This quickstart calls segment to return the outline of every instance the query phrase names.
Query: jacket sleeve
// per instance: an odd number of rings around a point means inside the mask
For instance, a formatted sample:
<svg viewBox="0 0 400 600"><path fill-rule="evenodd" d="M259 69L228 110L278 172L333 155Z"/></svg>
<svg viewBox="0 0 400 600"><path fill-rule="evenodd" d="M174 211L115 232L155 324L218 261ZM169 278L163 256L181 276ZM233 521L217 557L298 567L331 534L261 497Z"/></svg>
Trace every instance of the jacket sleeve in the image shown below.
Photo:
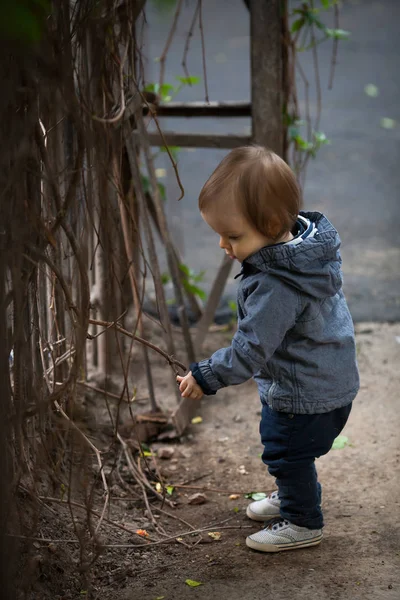
<svg viewBox="0 0 400 600"><path fill-rule="evenodd" d="M268 281L257 280L251 289L244 303L243 318L239 320L238 328L229 347L218 350L210 358L190 366L193 375L205 394L210 395L215 394L217 390L223 387L240 384L249 379L259 371L271 357L282 342L286 334L294 325L299 311L300 302L296 290L284 284L274 282L272 286L268 285Z"/></svg>

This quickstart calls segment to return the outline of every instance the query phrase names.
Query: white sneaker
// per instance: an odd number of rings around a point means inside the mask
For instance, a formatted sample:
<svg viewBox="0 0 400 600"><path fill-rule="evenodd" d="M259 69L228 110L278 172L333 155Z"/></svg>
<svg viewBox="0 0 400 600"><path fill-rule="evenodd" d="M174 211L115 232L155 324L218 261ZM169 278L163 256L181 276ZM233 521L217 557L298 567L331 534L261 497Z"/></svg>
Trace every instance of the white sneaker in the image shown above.
<svg viewBox="0 0 400 600"><path fill-rule="evenodd" d="M303 527L298 526L280 518L271 523L264 529L246 538L246 545L250 548L264 552L277 552L287 550L298 549L318 545L322 539L322 529L313 530Z"/></svg>
<svg viewBox="0 0 400 600"><path fill-rule="evenodd" d="M274 491L267 497L259 501L255 501L248 505L246 512L247 516L251 519L257 521L266 521L280 516L280 500L278 495L278 491Z"/></svg>

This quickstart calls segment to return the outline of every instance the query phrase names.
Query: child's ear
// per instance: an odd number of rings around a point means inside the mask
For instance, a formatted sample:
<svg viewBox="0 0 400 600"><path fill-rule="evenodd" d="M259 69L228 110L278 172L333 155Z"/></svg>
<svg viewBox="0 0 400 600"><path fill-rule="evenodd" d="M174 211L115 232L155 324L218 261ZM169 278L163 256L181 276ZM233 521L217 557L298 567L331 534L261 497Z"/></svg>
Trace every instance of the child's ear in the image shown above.
<svg viewBox="0 0 400 600"><path fill-rule="evenodd" d="M278 238L281 235L282 225L279 219L276 215L271 215L271 216L268 220L267 233L267 237L273 240Z"/></svg>

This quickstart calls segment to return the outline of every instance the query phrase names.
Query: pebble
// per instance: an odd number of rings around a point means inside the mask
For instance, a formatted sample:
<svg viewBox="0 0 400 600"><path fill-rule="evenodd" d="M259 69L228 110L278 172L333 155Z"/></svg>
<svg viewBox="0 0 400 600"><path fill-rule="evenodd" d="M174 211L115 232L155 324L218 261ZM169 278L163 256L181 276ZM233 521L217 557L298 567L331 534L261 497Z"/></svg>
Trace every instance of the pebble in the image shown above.
<svg viewBox="0 0 400 600"><path fill-rule="evenodd" d="M198 505L206 503L208 499L206 495L202 493L195 493L188 497L188 502L189 504Z"/></svg>
<svg viewBox="0 0 400 600"><path fill-rule="evenodd" d="M161 459L165 459L166 460L171 459L174 454L175 450L173 447L169 447L168 446L160 448L159 448L157 452L157 457Z"/></svg>

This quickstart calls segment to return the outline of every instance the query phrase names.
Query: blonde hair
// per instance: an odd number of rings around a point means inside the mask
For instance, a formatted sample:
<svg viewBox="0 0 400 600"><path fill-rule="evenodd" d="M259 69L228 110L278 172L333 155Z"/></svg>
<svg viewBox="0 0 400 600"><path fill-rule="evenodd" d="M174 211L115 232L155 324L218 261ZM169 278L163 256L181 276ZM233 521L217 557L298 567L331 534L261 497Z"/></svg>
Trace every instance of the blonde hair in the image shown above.
<svg viewBox="0 0 400 600"><path fill-rule="evenodd" d="M248 221L263 235L272 240L277 240L292 229L297 218L300 206L301 193L295 175L289 166L277 155L271 151L261 146L247 146L234 149L224 158L214 171L201 190L199 198L199 210L205 214L221 197L225 198L230 197Z"/></svg>

